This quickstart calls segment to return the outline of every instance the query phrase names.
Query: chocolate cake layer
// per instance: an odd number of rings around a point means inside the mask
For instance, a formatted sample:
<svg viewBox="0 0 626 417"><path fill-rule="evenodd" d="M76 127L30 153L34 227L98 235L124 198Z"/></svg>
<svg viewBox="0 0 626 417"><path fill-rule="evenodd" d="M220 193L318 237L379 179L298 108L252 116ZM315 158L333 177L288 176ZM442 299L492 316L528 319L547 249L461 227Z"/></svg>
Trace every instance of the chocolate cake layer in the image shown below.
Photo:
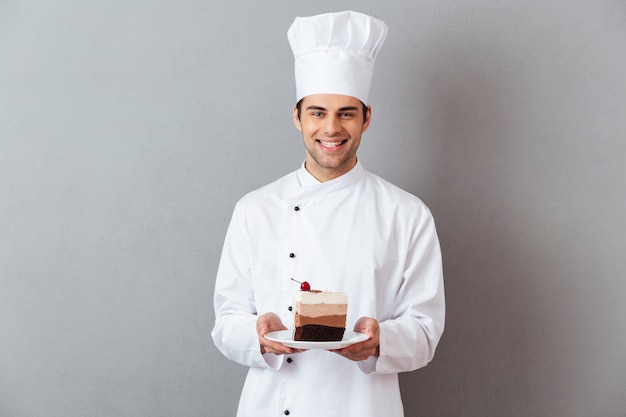
<svg viewBox="0 0 626 417"><path fill-rule="evenodd" d="M341 328L318 325L306 325L299 327L295 327L294 338L295 341L341 341L344 334L345 328Z"/></svg>

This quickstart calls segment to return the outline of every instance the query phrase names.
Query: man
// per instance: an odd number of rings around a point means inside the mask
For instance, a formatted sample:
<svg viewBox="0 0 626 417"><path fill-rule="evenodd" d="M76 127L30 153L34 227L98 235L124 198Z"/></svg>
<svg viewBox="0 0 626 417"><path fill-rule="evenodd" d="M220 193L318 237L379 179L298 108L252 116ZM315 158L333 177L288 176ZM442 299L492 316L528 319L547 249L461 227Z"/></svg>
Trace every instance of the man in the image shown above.
<svg viewBox="0 0 626 417"><path fill-rule="evenodd" d="M238 417L291 415L301 417L363 416L380 417L403 417L397 373L421 368L431 361L443 330L445 310L440 249L432 216L422 201L365 170L357 159L357 150L371 120L371 107L366 105L376 56L387 34L385 23L362 14L349 11L296 19L287 34L295 57L297 103L293 110L294 125L302 134L306 158L300 169L243 197L237 204L227 233L217 277L214 300L216 320L212 335L217 348L229 359L250 367L239 404ZM297 350L263 337L270 332L292 327L291 299L298 286L292 279L311 283L312 288L348 293L348 326L369 338L339 350Z"/></svg>

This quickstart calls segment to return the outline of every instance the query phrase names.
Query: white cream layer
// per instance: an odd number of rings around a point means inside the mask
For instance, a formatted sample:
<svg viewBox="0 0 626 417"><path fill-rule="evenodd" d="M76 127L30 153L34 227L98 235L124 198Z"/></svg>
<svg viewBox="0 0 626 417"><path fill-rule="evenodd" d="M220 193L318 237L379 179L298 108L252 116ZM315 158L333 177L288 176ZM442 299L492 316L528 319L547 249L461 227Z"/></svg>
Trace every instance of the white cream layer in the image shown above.
<svg viewBox="0 0 626 417"><path fill-rule="evenodd" d="M293 294L294 313L303 314L309 317L316 317L332 315L346 315L347 309L347 294L342 292L329 292L321 291L317 292L299 291Z"/></svg>

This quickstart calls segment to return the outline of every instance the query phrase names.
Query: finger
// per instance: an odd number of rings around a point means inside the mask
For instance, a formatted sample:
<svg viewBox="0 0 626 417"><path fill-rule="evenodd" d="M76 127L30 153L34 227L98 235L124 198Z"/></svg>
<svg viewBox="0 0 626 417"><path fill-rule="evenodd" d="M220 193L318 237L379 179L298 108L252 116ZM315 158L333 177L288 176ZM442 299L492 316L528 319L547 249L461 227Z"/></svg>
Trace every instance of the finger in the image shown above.
<svg viewBox="0 0 626 417"><path fill-rule="evenodd" d="M278 354L289 354L302 352L305 350L300 349L296 349L286 346L279 342L272 341L264 337L260 337L259 341L264 351L266 352Z"/></svg>
<svg viewBox="0 0 626 417"><path fill-rule="evenodd" d="M351 360L364 360L371 356L375 356L376 348L377 344L371 340L366 341L351 345L342 349L330 350L333 352L338 354Z"/></svg>

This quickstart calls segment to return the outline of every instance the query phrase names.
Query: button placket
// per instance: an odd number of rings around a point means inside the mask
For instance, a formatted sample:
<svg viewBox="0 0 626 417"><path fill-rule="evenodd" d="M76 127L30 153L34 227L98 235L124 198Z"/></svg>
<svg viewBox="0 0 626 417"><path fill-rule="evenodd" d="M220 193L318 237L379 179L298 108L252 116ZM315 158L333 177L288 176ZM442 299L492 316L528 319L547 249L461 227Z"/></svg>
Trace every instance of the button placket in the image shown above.
<svg viewBox="0 0 626 417"><path fill-rule="evenodd" d="M290 225L289 230L288 237L286 241L288 253L288 260L286 260L288 267L285 272L289 271L289 275L284 279L291 280L297 276L297 254L300 249L298 245L301 236L301 216L302 210L300 205L294 202L291 206L292 214L289 221ZM282 412L286 416L290 416L291 412L284 401L281 406L285 407ZM285 360L290 367L295 366L295 360L291 357L287 357ZM293 306L289 304L287 308L289 312L293 312ZM294 283L290 281L292 285Z"/></svg>
<svg viewBox="0 0 626 417"><path fill-rule="evenodd" d="M300 205L294 201L291 201L288 211L291 211L291 215L287 216L287 221L288 223L285 243L289 258L285 263L286 269L283 271L290 275L288 277L293 277L296 271L297 265L294 261L296 260L296 252L291 250L298 249L297 245L299 232L298 233L299 225L299 221L298 213L301 209ZM287 309L289 312L293 312L292 306L288 304ZM289 288L293 288L291 285Z"/></svg>

